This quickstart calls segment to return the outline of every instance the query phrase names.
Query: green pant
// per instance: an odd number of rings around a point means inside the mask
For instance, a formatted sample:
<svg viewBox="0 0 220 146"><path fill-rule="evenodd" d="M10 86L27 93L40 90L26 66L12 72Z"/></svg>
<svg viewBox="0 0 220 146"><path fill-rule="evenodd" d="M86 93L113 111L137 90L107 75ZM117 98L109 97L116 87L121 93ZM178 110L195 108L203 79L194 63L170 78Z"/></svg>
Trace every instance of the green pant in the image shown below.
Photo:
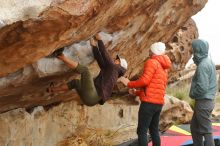
<svg viewBox="0 0 220 146"><path fill-rule="evenodd" d="M80 74L81 74L81 79L75 79L67 83L69 89L76 89L83 103L88 106L92 106L96 104L101 100L97 93L94 83L93 78L88 68L85 66L79 64L75 70L73 70Z"/></svg>

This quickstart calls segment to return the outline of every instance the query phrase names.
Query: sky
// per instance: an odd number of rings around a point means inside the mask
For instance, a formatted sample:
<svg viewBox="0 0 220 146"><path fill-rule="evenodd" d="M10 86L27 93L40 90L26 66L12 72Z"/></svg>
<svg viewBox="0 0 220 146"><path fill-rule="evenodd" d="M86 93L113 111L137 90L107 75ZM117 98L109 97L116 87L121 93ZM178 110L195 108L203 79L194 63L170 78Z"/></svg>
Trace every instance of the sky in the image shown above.
<svg viewBox="0 0 220 146"><path fill-rule="evenodd" d="M216 64L220 64L220 0L208 0L208 2L202 10L192 17L196 23L199 33L199 38L206 40L209 42L209 49L210 56L214 62Z"/></svg>

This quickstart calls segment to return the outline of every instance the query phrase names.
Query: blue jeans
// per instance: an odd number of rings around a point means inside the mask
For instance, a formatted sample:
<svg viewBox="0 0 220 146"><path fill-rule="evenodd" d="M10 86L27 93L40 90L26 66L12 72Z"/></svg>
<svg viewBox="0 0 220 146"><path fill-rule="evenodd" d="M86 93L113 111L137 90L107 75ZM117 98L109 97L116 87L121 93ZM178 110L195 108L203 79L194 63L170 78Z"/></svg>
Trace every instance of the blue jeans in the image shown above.
<svg viewBox="0 0 220 146"><path fill-rule="evenodd" d="M159 128L159 119L162 108L162 105L155 104L144 102L142 102L139 109L138 118L138 129L137 127L138 142L139 146L148 146L148 141L147 134L148 128L150 133L152 140L153 146L160 146L160 141Z"/></svg>

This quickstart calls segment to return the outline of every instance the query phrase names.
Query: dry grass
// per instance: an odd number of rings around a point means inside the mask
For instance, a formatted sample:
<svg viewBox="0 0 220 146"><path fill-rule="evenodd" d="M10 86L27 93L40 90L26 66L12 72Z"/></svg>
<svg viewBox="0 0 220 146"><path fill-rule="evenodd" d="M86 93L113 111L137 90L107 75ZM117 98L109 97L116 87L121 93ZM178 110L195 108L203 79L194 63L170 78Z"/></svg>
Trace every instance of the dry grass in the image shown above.
<svg viewBox="0 0 220 146"><path fill-rule="evenodd" d="M117 136L117 131L104 130L92 129L88 129L83 132L85 132L84 134L74 135L58 143L56 146L113 146L113 144L111 140L116 134Z"/></svg>
<svg viewBox="0 0 220 146"><path fill-rule="evenodd" d="M192 100L189 96L189 92L190 88L189 84L185 83L183 84L178 86L170 87L168 86L166 90L166 93L175 97L181 100L188 102L193 109L194 105L194 100Z"/></svg>
<svg viewBox="0 0 220 146"><path fill-rule="evenodd" d="M189 96L190 84L186 82L187 83L184 83L178 86L173 87L169 87L169 85L166 90L166 93L175 97L181 100L183 100L189 103L192 108L194 107L194 100L192 100ZM216 97L216 105L220 105L220 95L218 92L218 95Z"/></svg>
<svg viewBox="0 0 220 146"><path fill-rule="evenodd" d="M217 95L216 98L216 103L220 103L220 95Z"/></svg>

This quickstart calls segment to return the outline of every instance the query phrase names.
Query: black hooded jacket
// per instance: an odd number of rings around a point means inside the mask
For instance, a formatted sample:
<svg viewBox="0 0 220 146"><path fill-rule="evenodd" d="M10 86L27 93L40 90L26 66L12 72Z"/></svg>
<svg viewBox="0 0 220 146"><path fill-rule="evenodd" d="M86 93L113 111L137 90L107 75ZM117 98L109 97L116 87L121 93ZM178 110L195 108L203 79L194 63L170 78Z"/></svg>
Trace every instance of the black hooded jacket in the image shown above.
<svg viewBox="0 0 220 146"><path fill-rule="evenodd" d="M117 82L117 79L122 76L123 76L126 70L120 65L115 64L113 60L108 53L106 49L102 40L98 40L98 47L94 47L92 48L94 56L94 57L97 61L98 64L100 68L100 71L97 77L94 79L94 83L98 94L101 99L100 104L103 104L111 95L114 87Z"/></svg>

